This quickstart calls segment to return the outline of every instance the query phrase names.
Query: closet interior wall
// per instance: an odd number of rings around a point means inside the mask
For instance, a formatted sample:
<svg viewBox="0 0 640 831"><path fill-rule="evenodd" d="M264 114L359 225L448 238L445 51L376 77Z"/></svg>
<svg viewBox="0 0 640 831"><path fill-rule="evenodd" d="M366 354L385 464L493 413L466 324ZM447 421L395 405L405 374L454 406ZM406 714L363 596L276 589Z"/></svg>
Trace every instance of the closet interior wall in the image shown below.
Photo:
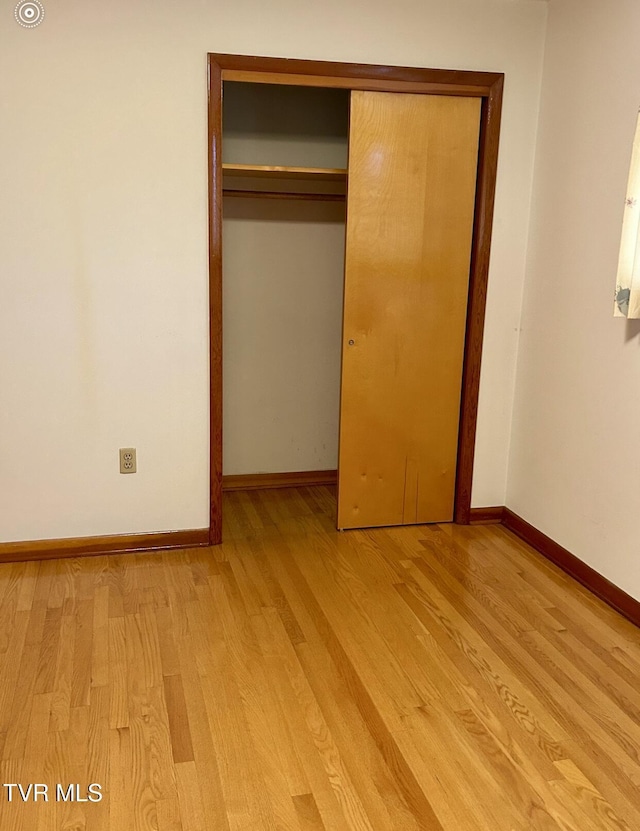
<svg viewBox="0 0 640 831"><path fill-rule="evenodd" d="M344 177L313 182L305 178L244 173L227 169L233 165L273 166L346 169L349 91L234 82L223 83L223 164L226 168L223 209L223 474L235 475L333 469L337 468L345 222ZM308 198L247 196L246 191L325 192L328 198Z"/></svg>

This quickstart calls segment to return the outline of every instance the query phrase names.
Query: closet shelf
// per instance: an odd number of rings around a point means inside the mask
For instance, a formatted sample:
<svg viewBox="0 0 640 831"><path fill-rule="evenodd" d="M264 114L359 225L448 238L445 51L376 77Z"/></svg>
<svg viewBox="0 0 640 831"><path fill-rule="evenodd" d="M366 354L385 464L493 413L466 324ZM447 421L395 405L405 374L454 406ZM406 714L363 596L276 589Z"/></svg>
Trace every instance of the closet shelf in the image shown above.
<svg viewBox="0 0 640 831"><path fill-rule="evenodd" d="M340 168L325 168L257 165L237 164L222 164L223 174L231 177L235 176L249 178L253 177L279 179L291 179L303 181L347 181L347 170Z"/></svg>
<svg viewBox="0 0 640 831"><path fill-rule="evenodd" d="M222 164L224 178L223 192L225 196L255 198L289 199L323 201L344 201L347 177L347 169L235 164ZM251 180L255 180L253 188L246 186Z"/></svg>
<svg viewBox="0 0 640 831"><path fill-rule="evenodd" d="M288 199L299 200L324 201L343 202L347 199L345 194L304 192L250 190L223 188L223 195L233 197L256 198Z"/></svg>

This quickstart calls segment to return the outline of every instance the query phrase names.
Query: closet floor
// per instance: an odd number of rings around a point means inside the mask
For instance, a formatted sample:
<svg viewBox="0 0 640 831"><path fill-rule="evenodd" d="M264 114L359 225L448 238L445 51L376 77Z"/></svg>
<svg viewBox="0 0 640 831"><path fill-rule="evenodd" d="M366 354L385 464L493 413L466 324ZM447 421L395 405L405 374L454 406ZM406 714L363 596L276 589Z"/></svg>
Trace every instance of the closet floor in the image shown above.
<svg viewBox="0 0 640 831"><path fill-rule="evenodd" d="M333 527L334 489L308 488L229 493L225 497L225 543L214 548L0 565L0 828L4 831L147 831L365 831L494 831L640 829L640 632L501 527L418 526L337 533ZM74 795L85 798L91 783L101 785L101 802L56 801L56 784L79 786ZM27 799L2 783L47 784L49 801Z"/></svg>

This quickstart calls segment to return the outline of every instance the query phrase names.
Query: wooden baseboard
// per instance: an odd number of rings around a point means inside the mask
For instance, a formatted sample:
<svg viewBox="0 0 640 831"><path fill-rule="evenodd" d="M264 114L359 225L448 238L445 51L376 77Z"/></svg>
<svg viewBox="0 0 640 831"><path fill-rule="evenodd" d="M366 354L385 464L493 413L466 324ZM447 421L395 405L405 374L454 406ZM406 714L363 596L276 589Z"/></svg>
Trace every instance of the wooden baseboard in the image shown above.
<svg viewBox="0 0 640 831"><path fill-rule="evenodd" d="M222 483L222 491L230 491L264 489L306 486L333 485L337 483L337 470L322 470L320 471L308 471L260 474L231 475L223 476Z"/></svg>
<svg viewBox="0 0 640 831"><path fill-rule="evenodd" d="M548 559L602 600L640 628L640 602L635 599L613 584L573 554L509 509L504 507L502 523L505 527Z"/></svg>
<svg viewBox="0 0 640 831"><path fill-rule="evenodd" d="M0 562L12 562L74 557L168 549L179 549L205 546L209 545L209 528L200 529L120 535L86 537L0 543Z"/></svg>
<svg viewBox="0 0 640 831"><path fill-rule="evenodd" d="M503 506L491 506L493 507L470 508L469 524L473 525L488 524L499 524L502 522L505 509Z"/></svg>

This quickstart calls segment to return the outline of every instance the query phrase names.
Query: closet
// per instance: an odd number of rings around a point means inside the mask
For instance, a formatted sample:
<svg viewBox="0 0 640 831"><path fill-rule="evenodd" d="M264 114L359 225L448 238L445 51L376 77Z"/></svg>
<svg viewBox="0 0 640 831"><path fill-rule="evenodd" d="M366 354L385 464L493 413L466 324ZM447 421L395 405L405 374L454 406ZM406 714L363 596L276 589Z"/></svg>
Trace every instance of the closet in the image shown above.
<svg viewBox="0 0 640 831"><path fill-rule="evenodd" d="M345 90L306 89L293 86L225 82L223 90L223 473L237 478L253 474L333 470L337 468L344 259L346 176L349 96Z"/></svg>
<svg viewBox="0 0 640 831"><path fill-rule="evenodd" d="M237 474L320 469L338 464L337 528L469 520L472 461L502 85L502 75L214 55L210 55L210 206L212 543L220 541L222 454Z"/></svg>

